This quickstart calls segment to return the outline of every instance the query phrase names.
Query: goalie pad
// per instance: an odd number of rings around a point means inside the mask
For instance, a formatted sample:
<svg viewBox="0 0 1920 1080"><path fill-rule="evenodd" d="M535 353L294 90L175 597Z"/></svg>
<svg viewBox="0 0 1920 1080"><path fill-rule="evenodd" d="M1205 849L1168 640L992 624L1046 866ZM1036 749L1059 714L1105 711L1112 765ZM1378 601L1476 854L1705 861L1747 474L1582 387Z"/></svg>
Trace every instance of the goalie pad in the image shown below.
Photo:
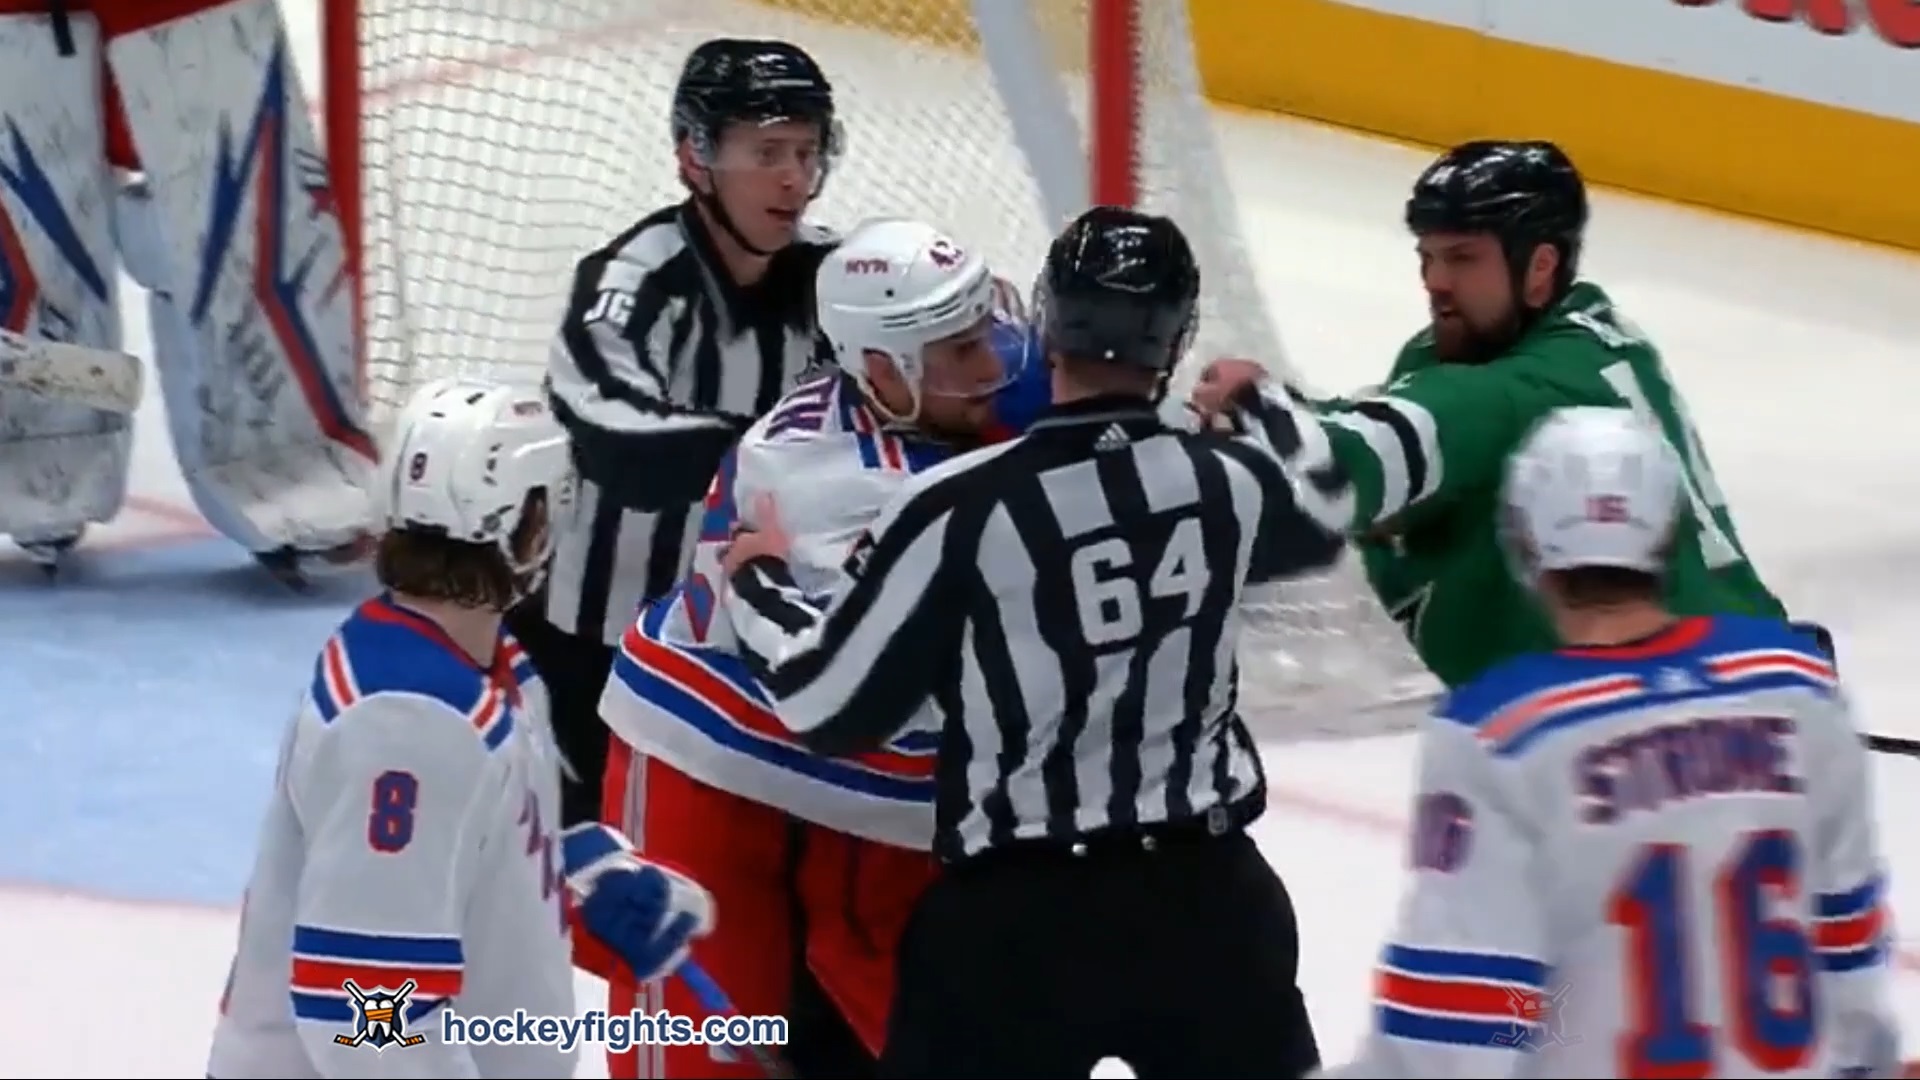
<svg viewBox="0 0 1920 1080"><path fill-rule="evenodd" d="M112 208L113 175L104 153L105 134L99 30L94 20L78 13L70 18L72 53L63 55L46 18L10 13L0 6L0 326L28 335L105 349L121 348ZM126 496L131 450L131 418L63 402L22 389L0 388L0 532L25 545L75 538L88 523L105 522L117 514Z"/></svg>
<svg viewBox="0 0 1920 1080"><path fill-rule="evenodd" d="M122 250L129 272L150 291L157 369L179 464L198 507L214 526L252 551L322 551L350 543L371 530L370 473L377 454L361 407L345 247L330 188L276 4L268 0L95 0L106 33L108 65L126 108L127 129L142 166L146 184L129 190L119 206Z"/></svg>

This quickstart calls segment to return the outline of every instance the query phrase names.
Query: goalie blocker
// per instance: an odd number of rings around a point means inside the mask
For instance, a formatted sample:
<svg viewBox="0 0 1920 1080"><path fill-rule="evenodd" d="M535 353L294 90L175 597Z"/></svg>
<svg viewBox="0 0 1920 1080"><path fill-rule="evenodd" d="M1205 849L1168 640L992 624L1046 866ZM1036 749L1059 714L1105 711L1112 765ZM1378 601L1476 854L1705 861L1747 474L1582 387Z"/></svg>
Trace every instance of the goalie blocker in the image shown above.
<svg viewBox="0 0 1920 1080"><path fill-rule="evenodd" d="M196 506L215 528L260 557L329 550L356 542L368 529L367 475L376 454L358 400L350 283L324 159L317 147L276 4L266 0L0 0L0 108L8 125L0 162L0 330L114 353L123 348L115 272L122 267L148 291L155 368L168 411L173 447ZM50 562L91 524L113 519L125 500L131 446L130 419L104 402L0 377L0 531Z"/></svg>

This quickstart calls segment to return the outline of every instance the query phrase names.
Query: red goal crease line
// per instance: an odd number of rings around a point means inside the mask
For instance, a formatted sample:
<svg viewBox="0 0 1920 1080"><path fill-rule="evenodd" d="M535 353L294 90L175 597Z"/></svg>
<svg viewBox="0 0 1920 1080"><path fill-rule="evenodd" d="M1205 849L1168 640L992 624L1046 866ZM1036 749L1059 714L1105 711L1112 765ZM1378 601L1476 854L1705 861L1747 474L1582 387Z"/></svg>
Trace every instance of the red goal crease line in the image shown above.
<svg viewBox="0 0 1920 1080"><path fill-rule="evenodd" d="M590 52L625 43L660 25L659 20L650 16L611 21L563 33L539 45L503 47L472 58L435 61L418 72L360 90L362 103L376 103L417 97L427 90L467 84L484 77L525 67L540 60L565 57L576 52ZM324 101L316 103L316 111L324 111ZM327 91L324 76L321 83L322 95Z"/></svg>
<svg viewBox="0 0 1920 1080"><path fill-rule="evenodd" d="M1406 820L1395 814L1336 801L1308 792L1268 785L1269 804L1278 809L1308 816L1380 837L1398 837L1406 834ZM7 894L53 901L71 900L160 913L207 914L237 914L238 908L232 905L133 897L24 880L0 879L0 904ZM1920 977L1920 955L1910 947L1896 945L1893 964L1902 973Z"/></svg>

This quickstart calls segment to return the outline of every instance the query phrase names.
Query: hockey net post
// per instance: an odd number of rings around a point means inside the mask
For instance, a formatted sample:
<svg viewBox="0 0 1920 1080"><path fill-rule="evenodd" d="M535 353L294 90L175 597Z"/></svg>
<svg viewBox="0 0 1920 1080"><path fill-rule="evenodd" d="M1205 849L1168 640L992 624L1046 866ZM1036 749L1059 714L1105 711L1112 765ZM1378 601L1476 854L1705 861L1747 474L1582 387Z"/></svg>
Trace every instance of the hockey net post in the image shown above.
<svg viewBox="0 0 1920 1080"><path fill-rule="evenodd" d="M1253 356L1297 379L1259 291L1200 82L1185 0L339 0L321 6L326 134L356 282L367 395L381 424L414 387L446 373L537 381L578 259L649 211L681 197L667 130L672 87L687 51L710 36L785 37L810 50L832 79L848 143L812 216L842 230L871 215L925 218L982 249L1003 277L1031 281L1055 231L1089 202L1132 205L1175 217L1193 241L1204 279L1196 357ZM1338 737L1406 729L1425 709L1437 687L1351 564L1326 579L1278 587L1247 606L1241 705L1265 737ZM1176 394L1191 386L1191 369L1175 377Z"/></svg>

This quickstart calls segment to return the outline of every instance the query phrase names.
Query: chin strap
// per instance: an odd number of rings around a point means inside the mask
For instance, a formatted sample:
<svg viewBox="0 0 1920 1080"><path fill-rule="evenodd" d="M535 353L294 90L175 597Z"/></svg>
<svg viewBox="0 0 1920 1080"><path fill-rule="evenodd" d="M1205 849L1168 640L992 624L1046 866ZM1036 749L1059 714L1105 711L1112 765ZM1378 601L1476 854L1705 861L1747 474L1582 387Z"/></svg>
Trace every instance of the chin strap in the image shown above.
<svg viewBox="0 0 1920 1080"><path fill-rule="evenodd" d="M709 191L703 191L683 174L682 181L692 191L695 198L728 236L746 252L757 257L770 258L780 249L769 250L760 248L749 241L737 227L718 196L717 181L711 166L702 165L702 169L706 174ZM828 169L823 168L809 196L808 204L819 197L824 188Z"/></svg>
<svg viewBox="0 0 1920 1080"><path fill-rule="evenodd" d="M776 251L765 250L751 243L737 227L721 201L716 194L695 191L695 197L706 210L710 216L733 241L749 254L763 258L770 258ZM712 182L711 173L708 181Z"/></svg>

